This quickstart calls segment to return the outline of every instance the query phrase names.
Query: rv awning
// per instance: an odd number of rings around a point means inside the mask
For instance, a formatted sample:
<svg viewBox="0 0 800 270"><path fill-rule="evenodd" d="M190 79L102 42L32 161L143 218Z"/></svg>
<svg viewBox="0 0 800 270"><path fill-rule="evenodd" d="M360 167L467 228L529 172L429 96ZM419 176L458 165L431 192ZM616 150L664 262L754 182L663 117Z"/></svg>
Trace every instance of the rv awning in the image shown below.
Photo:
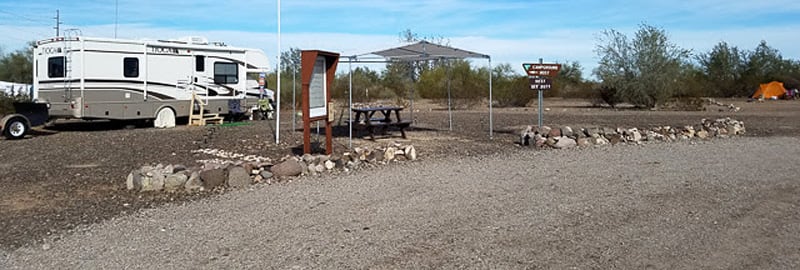
<svg viewBox="0 0 800 270"><path fill-rule="evenodd" d="M269 68L269 61L266 55L259 51L253 50L249 50L245 52L245 57L247 64L247 71L245 72L252 73L264 73L268 72Z"/></svg>
<svg viewBox="0 0 800 270"><path fill-rule="evenodd" d="M447 46L435 44L425 41L420 41L420 42L404 46L368 53L371 54L380 56L389 60L408 61L419 61L447 59L485 58L490 59L489 55L463 50Z"/></svg>

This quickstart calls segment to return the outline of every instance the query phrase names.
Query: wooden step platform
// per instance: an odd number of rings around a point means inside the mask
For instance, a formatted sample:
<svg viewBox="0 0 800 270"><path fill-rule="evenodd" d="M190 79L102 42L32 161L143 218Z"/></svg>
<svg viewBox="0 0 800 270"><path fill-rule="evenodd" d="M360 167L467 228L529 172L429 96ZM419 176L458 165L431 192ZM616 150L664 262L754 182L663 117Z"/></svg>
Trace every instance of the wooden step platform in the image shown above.
<svg viewBox="0 0 800 270"><path fill-rule="evenodd" d="M215 125L223 124L224 120L223 121L223 117L219 116L219 114L206 114L198 115L200 114L196 115L191 115L189 121L189 125L198 126L203 126L211 124L217 124Z"/></svg>

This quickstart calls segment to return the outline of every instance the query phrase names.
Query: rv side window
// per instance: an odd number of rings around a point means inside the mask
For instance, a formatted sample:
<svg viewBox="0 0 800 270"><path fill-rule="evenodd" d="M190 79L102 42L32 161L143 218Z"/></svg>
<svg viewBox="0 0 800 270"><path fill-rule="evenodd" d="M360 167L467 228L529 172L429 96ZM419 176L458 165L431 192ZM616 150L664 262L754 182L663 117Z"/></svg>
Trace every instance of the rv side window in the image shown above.
<svg viewBox="0 0 800 270"><path fill-rule="evenodd" d="M61 56L57 57L52 57L48 58L48 77L51 78L60 78L64 77L64 63L65 57Z"/></svg>
<svg viewBox="0 0 800 270"><path fill-rule="evenodd" d="M217 84L238 84L238 65L234 63L214 63L214 82Z"/></svg>
<svg viewBox="0 0 800 270"><path fill-rule="evenodd" d="M199 55L195 56L196 71L199 72L204 72L205 68L205 56Z"/></svg>
<svg viewBox="0 0 800 270"><path fill-rule="evenodd" d="M123 73L124 77L138 77L139 75L139 62L138 58L124 58L123 61Z"/></svg>

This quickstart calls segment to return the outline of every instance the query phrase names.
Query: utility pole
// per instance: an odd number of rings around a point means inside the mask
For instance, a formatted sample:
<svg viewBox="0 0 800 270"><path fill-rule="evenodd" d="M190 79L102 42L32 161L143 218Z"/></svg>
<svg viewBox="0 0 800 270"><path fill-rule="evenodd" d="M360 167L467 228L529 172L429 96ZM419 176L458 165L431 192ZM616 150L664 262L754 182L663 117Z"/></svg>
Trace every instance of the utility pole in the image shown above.
<svg viewBox="0 0 800 270"><path fill-rule="evenodd" d="M114 36L115 40L117 37L118 19L118 0L116 0L115 3L115 21Z"/></svg>
<svg viewBox="0 0 800 270"><path fill-rule="evenodd" d="M60 20L60 14L58 8L56 11L56 17L54 17L56 24L54 28L56 32L56 37L59 37L60 29L60 25L62 24Z"/></svg>
<svg viewBox="0 0 800 270"><path fill-rule="evenodd" d="M276 74L277 87L276 92L276 107L275 140L276 145L280 143L280 127L281 89L281 64L282 60L281 53L281 1L279 0L277 2L277 48L278 60Z"/></svg>

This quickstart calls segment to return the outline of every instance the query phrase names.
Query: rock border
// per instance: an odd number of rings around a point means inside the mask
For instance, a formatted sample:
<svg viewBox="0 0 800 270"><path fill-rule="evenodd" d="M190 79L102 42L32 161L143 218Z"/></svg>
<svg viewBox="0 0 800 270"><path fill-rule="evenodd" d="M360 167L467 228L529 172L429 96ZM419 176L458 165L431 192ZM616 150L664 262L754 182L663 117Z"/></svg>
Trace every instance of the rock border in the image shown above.
<svg viewBox="0 0 800 270"><path fill-rule="evenodd" d="M577 131L568 126L553 128L546 126L539 127L528 126L520 132L520 140L518 144L522 146L533 146L539 148L547 148L562 149L580 147L611 145L622 143L628 143L641 144L645 142L667 142L681 140L718 138L724 138L735 135L743 135L746 131L744 122L735 120L728 117L714 120L702 119L699 125L689 125L678 128L670 126L658 126L645 129L635 128L622 128L596 127L582 128Z"/></svg>
<svg viewBox="0 0 800 270"><path fill-rule="evenodd" d="M416 149L413 145L405 145L393 143L385 147L356 147L352 150L341 154L321 155L286 156L277 161L268 158L255 155L245 155L222 150L205 148L192 151L196 156L205 155L214 158L196 160L200 165L192 167L188 167L181 165L145 165L130 172L126 180L126 188L133 191L144 192L185 192L190 193L230 188L242 188L253 184L262 183L270 184L280 182L289 181L293 178L301 176L316 176L329 173L347 172L360 169L371 165L381 165L401 161L415 161L418 157Z"/></svg>

